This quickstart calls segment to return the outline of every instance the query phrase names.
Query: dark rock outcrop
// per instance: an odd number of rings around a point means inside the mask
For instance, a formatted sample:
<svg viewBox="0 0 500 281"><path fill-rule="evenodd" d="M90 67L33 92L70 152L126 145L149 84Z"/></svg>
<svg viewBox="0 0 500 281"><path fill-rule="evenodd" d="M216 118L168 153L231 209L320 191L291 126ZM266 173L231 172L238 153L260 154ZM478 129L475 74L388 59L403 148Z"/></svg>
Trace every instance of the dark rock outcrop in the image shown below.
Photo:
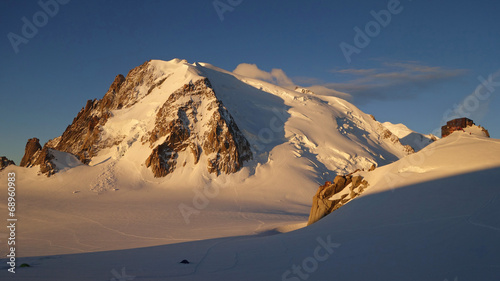
<svg viewBox="0 0 500 281"><path fill-rule="evenodd" d="M146 161L146 167L151 168L155 177L163 177L174 171L176 165L177 151L170 147L166 142L154 148L151 154Z"/></svg>
<svg viewBox="0 0 500 281"><path fill-rule="evenodd" d="M447 124L441 127L442 135L443 138L447 136L456 131L463 131L469 127L476 127L482 130L482 131L484 135L485 136L489 138L490 136L488 130L487 130L483 127L474 123L473 120L466 118L459 118L448 121Z"/></svg>
<svg viewBox="0 0 500 281"><path fill-rule="evenodd" d="M39 139L33 138L28 140L26 147L25 154L23 157L20 167L32 168L30 167L40 166L40 174L43 174L49 177L59 171L59 166L58 168L55 162L54 163L55 158L54 153L57 151L51 147L57 139L50 141L42 148L39 143ZM62 159L62 162L72 162L71 165L82 164L78 161L76 156L68 153L64 153L66 159Z"/></svg>
<svg viewBox="0 0 500 281"><path fill-rule="evenodd" d="M40 166L40 173L43 174L47 175L49 177L54 174L58 171L57 165L51 161L55 158L53 154L51 149L46 146L44 146L42 150L38 153L37 154L36 160L34 162L32 166Z"/></svg>
<svg viewBox="0 0 500 281"><path fill-rule="evenodd" d="M368 182L360 176L350 174L344 176L340 175L336 176L333 182L328 181L323 185L319 187L316 193L313 197L313 202L308 222L308 225L310 225L336 210L348 202L361 194L368 186ZM345 189L349 187L349 191Z"/></svg>
<svg viewBox="0 0 500 281"><path fill-rule="evenodd" d="M28 141L25 148L25 152L20 164L21 167L27 167L31 166L34 162L34 155L38 153L42 148L39 142L39 138L32 138L28 140Z"/></svg>
<svg viewBox="0 0 500 281"><path fill-rule="evenodd" d="M218 101L218 109L212 117L208 124L209 129L205 134L204 141L202 145L205 154L209 156L208 163L208 172L218 174L223 173L228 174L233 173L239 170L243 164L244 161L250 160L252 156L249 143L243 135L234 121L220 101Z"/></svg>
<svg viewBox="0 0 500 281"><path fill-rule="evenodd" d="M0 159L0 171L4 170L7 167L11 165L15 165L14 161L10 160L6 157L5 156L1 156Z"/></svg>
<svg viewBox="0 0 500 281"><path fill-rule="evenodd" d="M239 170L245 161L252 158L250 145L237 126L229 112L215 94L208 79L204 78L193 83L187 84L170 95L168 99L159 110L156 117L155 126L151 133L143 139L144 143L149 142L151 147L154 147L153 151L146 161L146 166L151 168L155 177L162 177L174 171L177 163L176 159L179 152L189 149L193 155L194 163L198 163L202 151L208 158L208 172L213 173L233 173ZM198 132L196 128L204 128L204 133ZM156 144L159 140L164 138L162 143Z"/></svg>
<svg viewBox="0 0 500 281"><path fill-rule="evenodd" d="M447 136L455 131L466 128L467 126L471 126L475 124L474 123L473 120L466 118L459 118L448 121L447 124L441 127L442 135L443 138Z"/></svg>
<svg viewBox="0 0 500 281"><path fill-rule="evenodd" d="M479 126L485 134L486 137L490 138L490 136L488 130L487 131L484 127L480 126Z"/></svg>

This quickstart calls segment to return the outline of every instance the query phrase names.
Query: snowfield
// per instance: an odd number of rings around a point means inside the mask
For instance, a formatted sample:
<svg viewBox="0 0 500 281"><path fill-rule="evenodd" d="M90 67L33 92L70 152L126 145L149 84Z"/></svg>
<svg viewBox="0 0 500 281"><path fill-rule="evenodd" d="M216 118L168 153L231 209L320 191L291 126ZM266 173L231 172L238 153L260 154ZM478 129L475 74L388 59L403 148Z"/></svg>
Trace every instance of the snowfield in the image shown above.
<svg viewBox="0 0 500 281"><path fill-rule="evenodd" d="M7 259L0 260L0 279L5 280L426 280L498 280L500 273L500 141L471 132L456 132L410 155L394 136L388 138L383 125L342 99L292 91L268 83L234 74L205 63L189 64L179 59L168 62L152 61L151 66L158 70L155 82L165 80L148 95L144 95L148 85L137 88L137 97L144 97L133 107L115 111L104 128L105 137L110 139L123 138L120 144L100 152L89 165L79 165L70 157L57 153L57 159L64 169L50 178L37 175L37 168L8 167L0 173L0 182L7 182L7 173L16 172L18 216L16 243L17 266L25 262L31 267L17 268L15 275L7 272ZM252 147L253 158L237 173L217 176L208 173L204 162L195 166L187 153L180 153L178 161L186 164L164 178L155 178L143 164L150 151L139 140L152 126L156 110L169 95L184 84L201 77L209 78L217 96L226 106ZM360 196L313 225L306 227L313 195L320 185L338 175L369 167L373 164L380 166L373 171L358 172L370 183L368 189ZM7 193L0 194L0 209L7 209ZM6 240L6 230L1 230L0 240ZM0 253L4 258L8 249L2 247Z"/></svg>

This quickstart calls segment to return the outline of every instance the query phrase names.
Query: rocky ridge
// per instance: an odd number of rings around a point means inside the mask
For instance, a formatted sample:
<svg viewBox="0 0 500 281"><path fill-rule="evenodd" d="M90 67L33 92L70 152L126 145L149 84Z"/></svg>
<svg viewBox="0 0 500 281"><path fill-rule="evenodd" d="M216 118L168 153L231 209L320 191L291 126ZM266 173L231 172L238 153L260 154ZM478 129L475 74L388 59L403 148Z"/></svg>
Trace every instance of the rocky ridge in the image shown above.
<svg viewBox="0 0 500 281"><path fill-rule="evenodd" d="M381 123L376 120L374 116L370 114L369 116L375 121L377 121L378 130L380 135L382 139L386 139L395 144L401 145L406 154L410 154L415 153L415 149L412 146L403 144L400 139Z"/></svg>
<svg viewBox="0 0 500 281"><path fill-rule="evenodd" d="M14 161L11 160L4 156L1 156L0 159L0 171L4 170L7 167L11 165L15 165Z"/></svg>
<svg viewBox="0 0 500 281"><path fill-rule="evenodd" d="M150 83L154 78L154 69L149 67L147 62L142 65L130 70L126 77L120 74L116 76L110 87L102 99L98 100L88 100L86 104L77 115L61 136L48 142L48 147L61 151L70 153L75 155L84 163L88 164L97 153L103 149L120 143L121 139L102 141L101 136L102 128L113 115L112 110L128 108L135 104L150 93L152 89L162 82ZM138 90L145 84L149 85L148 92Z"/></svg>
<svg viewBox="0 0 500 281"><path fill-rule="evenodd" d="M66 164L62 164L69 161L60 161L60 159L56 159L55 154L62 153L66 159L63 160L70 160L73 166L80 164L80 163L74 155L67 153L60 152L49 147L48 143L42 148L37 138L33 138L28 140L27 145L26 143L25 153L22 159L20 166L29 168L39 166L40 168L39 173L47 176L48 178L58 172ZM59 162L59 166L58 166L57 162Z"/></svg>

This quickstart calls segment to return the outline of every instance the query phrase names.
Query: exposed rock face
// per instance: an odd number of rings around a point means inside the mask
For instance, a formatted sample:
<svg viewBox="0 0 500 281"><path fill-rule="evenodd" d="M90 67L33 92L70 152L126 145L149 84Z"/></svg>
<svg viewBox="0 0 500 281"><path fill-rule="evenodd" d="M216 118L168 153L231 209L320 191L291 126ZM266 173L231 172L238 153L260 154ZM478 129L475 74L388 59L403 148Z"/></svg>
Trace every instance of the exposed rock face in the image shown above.
<svg viewBox="0 0 500 281"><path fill-rule="evenodd" d="M174 171L176 165L177 151L173 150L166 142L162 144L157 146L153 151L146 161L146 167L151 168L155 177L163 177Z"/></svg>
<svg viewBox="0 0 500 281"><path fill-rule="evenodd" d="M36 156L36 160L34 162L32 166L36 166L39 165L40 167L40 173L47 175L49 177L54 174L58 171L56 164L51 161L55 158L53 154L51 149L46 146L44 146L42 150L39 151Z"/></svg>
<svg viewBox="0 0 500 281"><path fill-rule="evenodd" d="M298 87L295 87L295 91L305 94L310 94L314 95L315 93L312 91L308 89L300 87L296 86Z"/></svg>
<svg viewBox="0 0 500 281"><path fill-rule="evenodd" d="M415 152L414 148L409 145L405 145L401 144L401 142L399 138L381 124L380 123L381 134L380 134L382 139L387 139L391 141L393 143L398 143L402 145L404 150L407 154L411 154Z"/></svg>
<svg viewBox="0 0 500 281"><path fill-rule="evenodd" d="M479 128L481 132L480 135L483 135L489 138L490 136L488 130L487 130L483 127L474 123L473 120L466 118L459 118L448 121L446 125L442 126L441 131L442 129L442 136L443 138L447 136L456 131L469 131L470 128Z"/></svg>
<svg viewBox="0 0 500 281"><path fill-rule="evenodd" d="M0 158L0 171L4 170L7 166L11 165L15 165L14 161L8 159L7 157L3 156L1 157Z"/></svg>
<svg viewBox="0 0 500 281"><path fill-rule="evenodd" d="M243 164L243 161L250 160L252 156L249 143L238 128L233 119L219 101L219 107L212 117L208 124L209 129L205 134L205 140L202 145L205 154L209 156L208 163L208 169L210 173L224 173L226 174L233 173L239 170Z"/></svg>
<svg viewBox="0 0 500 281"><path fill-rule="evenodd" d="M28 140L28 141L25 148L25 153L20 163L21 168L22 167L27 167L31 166L34 162L34 160L35 160L33 156L42 149L38 138L32 138Z"/></svg>
<svg viewBox="0 0 500 281"><path fill-rule="evenodd" d="M59 171L59 167L58 167L54 160L56 160L54 154L58 151L50 147L60 138L53 139L51 144L50 140L42 149L39 143L39 139L33 138L28 140L26 147L25 154L23 158L20 166L29 168L37 166L40 166L40 173L48 176L49 177ZM72 164L74 166L81 164L74 155L67 153L63 153L67 159L63 159L62 163L69 162L64 160L69 160Z"/></svg>
<svg viewBox="0 0 500 281"><path fill-rule="evenodd" d="M474 125L474 124L473 120L466 118L459 118L448 121L446 125L442 126L441 131L442 129L442 136L443 138L447 136L455 131Z"/></svg>
<svg viewBox="0 0 500 281"><path fill-rule="evenodd" d="M220 100L216 96L208 79L204 78L193 83L187 84L170 95L157 114L154 128L147 138L142 142L149 142L153 150L145 163L147 167L151 167L155 177L163 177L174 171L176 166L178 153L187 149L192 153L194 164L198 163L202 152L208 157L208 172L217 174L224 173L228 174L238 171L241 167L243 162L252 158L250 147L248 142L241 132L230 114Z"/></svg>
<svg viewBox="0 0 500 281"><path fill-rule="evenodd" d="M333 183L329 181L319 187L317 192L313 197L313 202L308 222L309 226L339 208L362 193L368 186L368 182L360 176L353 176L350 174L343 176L339 175L335 177Z"/></svg>
<svg viewBox="0 0 500 281"><path fill-rule="evenodd" d="M485 134L486 137L490 138L490 136L488 130L487 131L484 127L480 126L479 126Z"/></svg>
<svg viewBox="0 0 500 281"><path fill-rule="evenodd" d="M74 154L84 163L89 163L92 157L96 155L102 149L118 144L121 140L113 140L101 141L101 134L102 128L112 115L112 110L130 107L136 103L146 95L158 84L150 83L153 78L153 70L148 67L148 61L142 65L131 70L128 74L126 78L121 74L117 76L107 92L101 100L88 100L85 107L83 107L71 124L59 138L49 141L47 145L51 148ZM147 93L143 93L138 89L144 84L151 85Z"/></svg>

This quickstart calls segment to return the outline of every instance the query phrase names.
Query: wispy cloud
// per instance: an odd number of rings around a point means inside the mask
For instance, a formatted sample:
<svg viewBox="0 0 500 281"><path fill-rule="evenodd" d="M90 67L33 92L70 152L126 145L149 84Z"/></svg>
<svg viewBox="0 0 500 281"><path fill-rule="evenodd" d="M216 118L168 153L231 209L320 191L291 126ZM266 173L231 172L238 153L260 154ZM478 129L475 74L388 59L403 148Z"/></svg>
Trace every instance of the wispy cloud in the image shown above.
<svg viewBox="0 0 500 281"><path fill-rule="evenodd" d="M372 100L403 99L411 99L424 90L433 88L442 83L464 75L467 71L463 69L449 69L437 66L431 66L423 65L417 62L412 61L410 62L382 62L380 68L360 69L337 69L330 71L335 74L348 75L347 81L340 83L323 83L324 87L351 94L356 102L361 103L365 103Z"/></svg>
<svg viewBox="0 0 500 281"><path fill-rule="evenodd" d="M263 80L277 85L285 88L293 90L297 87L300 87L290 78L286 74L282 69L272 69L271 72L267 72L258 68L258 66L254 64L242 63L237 66L233 72L233 73L252 78ZM312 91L317 94L322 95L335 96L340 97L346 99L350 99L350 95L321 85L315 85L319 80L312 78L305 78L303 79L298 79L303 81L301 82L308 81L304 84L314 84L306 88Z"/></svg>
<svg viewBox="0 0 500 281"><path fill-rule="evenodd" d="M271 72L267 72L258 68L256 64L240 63L233 71L233 73L252 78L263 80L280 86L286 88L290 88L294 89L295 85L292 81L286 74L283 70L279 69L272 69Z"/></svg>
<svg viewBox="0 0 500 281"><path fill-rule="evenodd" d="M298 77L292 78L288 77L284 71L280 69L273 69L269 72L259 69L257 65L253 64L243 63L237 66L233 72L237 74L252 78L260 79L293 90L299 84L308 86L300 86L310 90L319 95L336 96L359 103L366 103L375 100L400 100L411 99L423 91L437 87L441 84L464 75L467 71L463 69L449 69L438 66L428 66L415 61L403 61L401 62L380 62L380 67L375 68L357 69L352 68L346 69L336 69L329 71L334 74L341 76L344 82L326 82L316 78L308 77Z"/></svg>

